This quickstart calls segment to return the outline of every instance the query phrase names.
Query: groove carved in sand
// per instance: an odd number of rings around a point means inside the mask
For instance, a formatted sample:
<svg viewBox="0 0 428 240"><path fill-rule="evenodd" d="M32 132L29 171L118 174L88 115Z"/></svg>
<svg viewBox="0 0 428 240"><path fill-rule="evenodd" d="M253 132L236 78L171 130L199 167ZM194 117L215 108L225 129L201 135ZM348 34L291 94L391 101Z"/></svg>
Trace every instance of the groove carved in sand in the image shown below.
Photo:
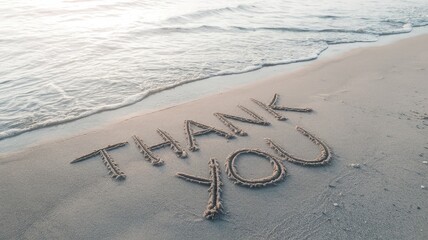
<svg viewBox="0 0 428 240"><path fill-rule="evenodd" d="M221 192L221 188L222 182L221 182L219 166L218 162L213 158L211 158L208 164L209 165L210 179L205 178L197 176L193 176L188 174L182 173L177 173L176 176L183 179L188 181L206 185L210 185L208 192L209 192L209 198L207 207L203 214L205 218L210 219L215 219L222 211Z"/></svg>
<svg viewBox="0 0 428 240"><path fill-rule="evenodd" d="M157 133L161 136L161 138L165 141L151 146L150 147L143 142L140 138L134 135L133 137L134 141L134 142L139 149L142 154L144 155L145 159L152 163L154 166L158 166L163 164L165 162L152 152L155 150L160 149L166 147L170 147L171 149L175 154L178 158L185 158L187 157L187 153L181 146L178 141L175 140L170 134L163 130L159 129L157 129Z"/></svg>
<svg viewBox="0 0 428 240"><path fill-rule="evenodd" d="M93 152L78 158L69 163L71 163L71 164L86 160L87 159L94 157L98 155L101 155L101 157L105 166L106 166L111 177L117 180L123 180L127 177L126 176L123 171L121 171L118 165L108 153L107 151L115 149L123 146L127 144L127 142L122 142L124 143L113 144L115 145L110 145L104 148L93 151Z"/></svg>
<svg viewBox="0 0 428 240"><path fill-rule="evenodd" d="M242 136L246 136L247 134L244 130L238 127L228 120L230 119L248 123L260 125L270 125L270 123L266 121L260 116L246 108L242 106L238 105L238 107L252 117L254 119L250 119L242 117L221 113L214 113L214 117L215 115L219 120L236 134Z"/></svg>
<svg viewBox="0 0 428 240"><path fill-rule="evenodd" d="M102 149L100 152L102 158L105 166L106 166L109 171L109 175L110 174L112 178L114 178L118 180L121 180L126 178L125 174L120 169L113 159L108 153L106 150Z"/></svg>
<svg viewBox="0 0 428 240"><path fill-rule="evenodd" d="M236 151L229 155L226 161L225 165L228 176L235 184L239 184L248 187L262 187L270 185L275 184L284 179L286 174L286 169L282 162L282 161L271 155L258 149L241 149ZM235 163L236 159L242 154L252 154L266 159L270 161L273 166L273 171L272 175L267 177L256 179L247 179L238 174L238 172Z"/></svg>
<svg viewBox="0 0 428 240"><path fill-rule="evenodd" d="M179 159L180 158L185 158L187 157L187 153L181 146L178 141L171 137L171 135L165 131L161 130L162 129L157 129L158 134L160 135L165 142L162 144L165 144L169 146ZM152 147L149 149L153 150Z"/></svg>
<svg viewBox="0 0 428 240"><path fill-rule="evenodd" d="M296 112L312 112L312 108L298 108L281 106L277 105L277 102L279 98L279 94L275 93L272 99L269 104L266 104L262 102L255 99L251 98L251 100L276 118L281 121L283 121L287 120L287 118L277 113L275 110L291 111Z"/></svg>
<svg viewBox="0 0 428 240"><path fill-rule="evenodd" d="M251 102L252 101L258 105L272 115L278 120L280 121L284 121L288 119L287 118L279 114L272 108L270 106L263 103L255 99L251 98Z"/></svg>
<svg viewBox="0 0 428 240"><path fill-rule="evenodd" d="M312 109L310 108L298 108L290 107L280 106L276 105L277 102L279 98L279 94L275 93L273 98L269 104L268 106L273 109L276 110L292 111L295 112L312 112Z"/></svg>
<svg viewBox="0 0 428 240"><path fill-rule="evenodd" d="M186 138L188 142L190 152L191 151L197 151L199 148L195 139L195 136L198 136L211 133L214 133L227 139L233 138L234 136L233 135L229 133L210 126L199 123L192 120L185 120L184 125L184 129ZM195 133L194 130L193 131L192 125L204 129Z"/></svg>
<svg viewBox="0 0 428 240"><path fill-rule="evenodd" d="M145 144L138 136L135 135L131 138L133 138L135 144L139 150L143 155L145 159L151 163L152 165L157 166L163 165L164 162L157 156L151 151L150 147ZM163 143L161 143L164 145L167 145Z"/></svg>
<svg viewBox="0 0 428 240"><path fill-rule="evenodd" d="M309 138L314 144L318 146L320 150L320 154L316 158L312 160L303 159L303 158L296 157L289 153L284 149L270 139L268 138L265 139L268 145L274 150L282 157L284 157L287 161L304 165L309 165L314 166L327 164L331 159L332 156L331 151L327 144L326 144L312 134L300 127L296 125L296 130L303 134L305 136Z"/></svg>

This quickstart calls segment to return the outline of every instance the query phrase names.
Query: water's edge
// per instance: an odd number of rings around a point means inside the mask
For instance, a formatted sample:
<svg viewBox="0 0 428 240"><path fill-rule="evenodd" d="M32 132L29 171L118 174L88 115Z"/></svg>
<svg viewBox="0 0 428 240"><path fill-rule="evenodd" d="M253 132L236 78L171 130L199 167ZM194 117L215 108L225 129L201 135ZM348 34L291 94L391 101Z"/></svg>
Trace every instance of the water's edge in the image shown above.
<svg viewBox="0 0 428 240"><path fill-rule="evenodd" d="M255 81L265 79L274 75L287 73L301 68L317 60L338 56L346 52L356 48L378 46L385 45L402 39L425 34L428 34L428 26L414 27L412 31L408 33L402 33L380 36L378 41L374 42L358 42L330 45L316 57L295 62L263 66L261 68L244 71L239 73L227 74L206 78L197 79L176 85L167 87L159 91L147 94L137 102L129 105L97 112L74 119L34 129L9 137L0 140L0 154L7 154L23 150L40 144L46 142L69 138L90 131L95 130L110 124L143 114L156 111L187 102L193 101L208 95L220 93Z"/></svg>

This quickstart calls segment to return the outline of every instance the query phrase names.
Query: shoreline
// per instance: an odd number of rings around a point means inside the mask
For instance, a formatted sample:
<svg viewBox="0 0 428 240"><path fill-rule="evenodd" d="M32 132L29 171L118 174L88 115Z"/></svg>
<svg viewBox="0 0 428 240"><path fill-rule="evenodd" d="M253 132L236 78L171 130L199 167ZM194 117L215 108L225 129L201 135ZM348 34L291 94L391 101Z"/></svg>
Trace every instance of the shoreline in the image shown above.
<svg viewBox="0 0 428 240"><path fill-rule="evenodd" d="M3 228L0 238L65 239L142 239L198 239L202 236L218 239L277 239L286 237L292 239L424 239L428 236L426 190L428 145L425 134L428 129L427 82L428 33L381 46L354 49L334 58L322 59L291 73L280 74L233 89L134 117L72 137L46 143L15 153L0 155L0 179L3 183L0 210ZM232 136L233 125L246 132L247 136ZM220 215L214 220L206 220L204 216L208 209L207 216ZM157 158L163 160L163 166L154 166ZM218 118L218 114L229 120L229 124ZM107 147L107 153L95 150ZM165 140L168 136L174 139L165 144ZM187 153L185 158L179 149L184 149ZM271 139L271 145L266 144L265 138ZM208 136L203 129L212 131ZM167 132L163 136L157 129ZM171 142L178 143L170 149ZM316 162L319 166L307 166ZM155 154L149 155L147 148ZM218 208L210 207L214 203Z"/></svg>
<svg viewBox="0 0 428 240"><path fill-rule="evenodd" d="M231 90L265 79L274 77L280 75L289 74L302 69L318 61L320 61L338 58L347 53L356 49L368 47L381 46L404 39L428 33L428 26L415 27L411 32L379 36L379 40L375 42L360 42L331 45L316 58L317 59L293 63L263 67L259 69L243 73L211 77L207 79L189 82L150 95L136 103L116 109L99 112L88 116L58 124L27 131L17 135L0 140L0 154L4 154L16 152L48 142L72 137L105 127L118 122L126 120L126 119L172 107L188 102L195 101L208 95L212 95Z"/></svg>

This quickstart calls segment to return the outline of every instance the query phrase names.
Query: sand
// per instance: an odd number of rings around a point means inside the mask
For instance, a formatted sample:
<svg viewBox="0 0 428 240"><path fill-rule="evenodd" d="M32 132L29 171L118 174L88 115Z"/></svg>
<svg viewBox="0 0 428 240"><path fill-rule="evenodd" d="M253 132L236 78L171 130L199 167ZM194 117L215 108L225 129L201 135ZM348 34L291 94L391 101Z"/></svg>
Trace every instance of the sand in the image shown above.
<svg viewBox="0 0 428 240"><path fill-rule="evenodd" d="M428 185L428 137L428 34L402 40L383 46L359 48L337 57L319 60L300 70L266 79L218 94L210 95L194 101L131 118L105 127L66 139L54 140L14 153L0 155L0 239L428 239L428 191L423 187ZM71 164L74 159L83 160ZM80 158L91 153L86 159Z"/></svg>

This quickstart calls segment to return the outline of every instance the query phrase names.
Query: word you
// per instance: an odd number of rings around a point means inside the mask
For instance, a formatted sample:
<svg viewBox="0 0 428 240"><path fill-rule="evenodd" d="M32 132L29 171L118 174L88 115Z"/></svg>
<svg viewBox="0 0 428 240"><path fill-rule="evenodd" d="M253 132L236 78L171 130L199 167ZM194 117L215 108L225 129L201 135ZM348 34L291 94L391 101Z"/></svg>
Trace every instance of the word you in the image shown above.
<svg viewBox="0 0 428 240"><path fill-rule="evenodd" d="M330 148L318 138L301 127L296 126L296 130L306 137L318 147L320 152L316 158L312 159L304 159L293 155L270 138L265 138L266 144L275 151L276 156L258 149L247 149L247 148L236 150L227 157L225 165L225 171L229 179L236 184L247 187L264 187L276 184L283 180L286 175L286 169L283 163L283 160L306 166L319 166L327 164L331 160L332 154ZM251 118L249 118L217 112L213 115L233 133L218 129L212 126L207 125L191 120L184 120L184 133L186 138L188 150L192 152L200 150L198 145L195 137L212 133L224 138L229 139L239 136L248 136L247 132L234 124L231 120L252 124L268 126L270 123L264 120L261 116L245 107L239 105L237 106ZM219 163L215 158L211 158L208 163L209 171L209 178L191 175L179 172L176 176L187 181L209 186L209 197L208 204L203 215L208 219L215 219L222 211L221 187L222 185ZM165 162L153 151L164 148L170 148L178 158L187 158L188 154L178 141L173 138L169 133L160 129L155 130L163 140L161 143L149 146L140 138L136 135L132 136L134 143L145 159L154 166L161 166ZM254 179L249 179L242 176L238 173L235 162L240 157L244 157L247 155L253 155L268 161L272 164L273 171L271 175L262 178ZM117 148L125 146L128 142L122 142L99 149L76 159L71 162L72 164L86 160L96 156L100 156L111 177L117 180L124 180L126 176L113 159L108 152ZM295 108L276 105L279 99L279 94L274 94L273 99L267 104L255 99L250 100L256 104L274 117L279 121L284 121L288 119L276 111L288 111L308 113L313 110L309 108Z"/></svg>

